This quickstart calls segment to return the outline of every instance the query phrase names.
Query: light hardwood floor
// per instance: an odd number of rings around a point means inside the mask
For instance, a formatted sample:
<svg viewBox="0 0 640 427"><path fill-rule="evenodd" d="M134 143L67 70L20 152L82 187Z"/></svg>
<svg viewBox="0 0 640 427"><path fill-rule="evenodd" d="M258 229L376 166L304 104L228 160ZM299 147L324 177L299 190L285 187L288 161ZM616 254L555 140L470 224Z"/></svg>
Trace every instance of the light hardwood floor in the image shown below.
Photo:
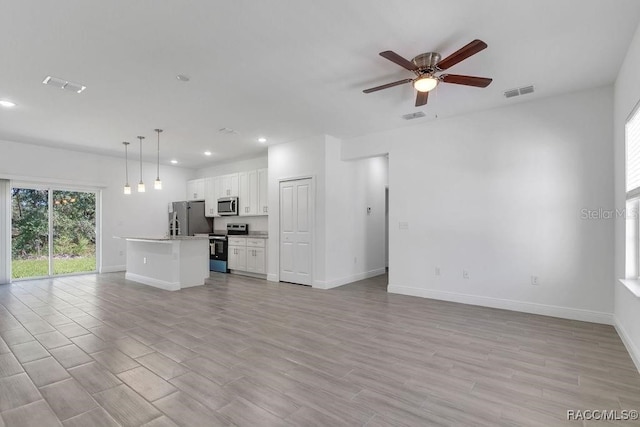
<svg viewBox="0 0 640 427"><path fill-rule="evenodd" d="M614 329L608 326L390 294L386 293L386 275L325 291L213 272L207 286L169 292L125 281L121 273L21 282L0 287L0 425L13 426L174 426L238 425L243 426L511 426L600 425L581 421L566 421L567 410L640 409L640 376ZM640 425L630 421L615 425Z"/></svg>

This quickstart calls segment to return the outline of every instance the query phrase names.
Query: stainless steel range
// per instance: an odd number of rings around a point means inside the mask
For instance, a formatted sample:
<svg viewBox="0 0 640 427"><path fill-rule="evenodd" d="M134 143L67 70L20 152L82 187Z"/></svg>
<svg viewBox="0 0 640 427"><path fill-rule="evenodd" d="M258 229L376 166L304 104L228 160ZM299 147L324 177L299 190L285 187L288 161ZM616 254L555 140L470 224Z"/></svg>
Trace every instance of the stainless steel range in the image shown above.
<svg viewBox="0 0 640 427"><path fill-rule="evenodd" d="M228 273L227 263L228 257L228 235L246 235L249 231L249 226L245 223L235 223L231 224L227 224L226 232L219 233L214 232L209 235L210 243L210 270L212 271Z"/></svg>

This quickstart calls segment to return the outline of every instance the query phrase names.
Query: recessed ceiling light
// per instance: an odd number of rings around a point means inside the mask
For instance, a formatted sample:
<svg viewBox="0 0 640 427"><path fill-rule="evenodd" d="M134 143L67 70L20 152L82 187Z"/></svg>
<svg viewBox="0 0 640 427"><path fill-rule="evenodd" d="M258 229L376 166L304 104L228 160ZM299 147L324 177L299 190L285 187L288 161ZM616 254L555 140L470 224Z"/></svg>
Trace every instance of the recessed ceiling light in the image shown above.
<svg viewBox="0 0 640 427"><path fill-rule="evenodd" d="M264 143L268 140L265 139L267 138L262 137L258 138L258 142L263 143Z"/></svg>
<svg viewBox="0 0 640 427"><path fill-rule="evenodd" d="M10 101L4 100L0 100L0 106L9 108L17 106L16 105L16 104Z"/></svg>
<svg viewBox="0 0 640 427"><path fill-rule="evenodd" d="M212 154L213 153L209 151L206 151L203 153L207 156L211 156Z"/></svg>
<svg viewBox="0 0 640 427"><path fill-rule="evenodd" d="M170 161L172 164L177 164L178 162L178 161L174 159Z"/></svg>
<svg viewBox="0 0 640 427"><path fill-rule="evenodd" d="M187 76L183 74L179 74L176 76L177 80L178 80L182 82L186 82L190 81L190 78Z"/></svg>

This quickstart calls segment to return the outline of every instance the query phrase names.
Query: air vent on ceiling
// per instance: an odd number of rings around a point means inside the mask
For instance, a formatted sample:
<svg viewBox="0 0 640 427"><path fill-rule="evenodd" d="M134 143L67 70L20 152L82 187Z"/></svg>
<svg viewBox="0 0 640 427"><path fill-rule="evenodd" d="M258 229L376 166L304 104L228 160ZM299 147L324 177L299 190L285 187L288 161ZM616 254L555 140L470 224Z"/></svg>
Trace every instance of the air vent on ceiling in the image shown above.
<svg viewBox="0 0 640 427"><path fill-rule="evenodd" d="M80 93L86 89L86 86L78 83L74 83L66 80L51 76L47 76L42 83L48 85L64 90L71 91L76 93Z"/></svg>
<svg viewBox="0 0 640 427"><path fill-rule="evenodd" d="M223 134L237 134L239 133L235 130L230 128L224 127L222 129L221 127L218 131Z"/></svg>
<svg viewBox="0 0 640 427"><path fill-rule="evenodd" d="M534 92L534 85L529 85L531 86L527 86L514 89L508 90L504 92L504 97L509 98L521 95L529 94Z"/></svg>
<svg viewBox="0 0 640 427"><path fill-rule="evenodd" d="M421 111L419 111L417 112L403 115L402 118L406 120L412 120L418 118L425 117L425 113Z"/></svg>

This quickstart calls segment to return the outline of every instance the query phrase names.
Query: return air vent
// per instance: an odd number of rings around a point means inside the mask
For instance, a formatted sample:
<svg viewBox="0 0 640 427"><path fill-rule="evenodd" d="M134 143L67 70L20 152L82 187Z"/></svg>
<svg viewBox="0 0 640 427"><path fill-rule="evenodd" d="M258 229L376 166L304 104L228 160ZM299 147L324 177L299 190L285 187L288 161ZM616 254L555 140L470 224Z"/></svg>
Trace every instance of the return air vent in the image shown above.
<svg viewBox="0 0 640 427"><path fill-rule="evenodd" d="M412 120L418 118L425 117L425 113L421 111L419 111L417 112L403 115L402 118L406 120Z"/></svg>
<svg viewBox="0 0 640 427"><path fill-rule="evenodd" d="M504 92L504 97L509 98L521 95L529 94L534 92L534 85L529 85L531 86L527 86L514 89L511 89Z"/></svg>
<svg viewBox="0 0 640 427"><path fill-rule="evenodd" d="M60 89L77 93L80 93L86 89L86 86L55 77L48 76L43 80L43 84L52 86Z"/></svg>

